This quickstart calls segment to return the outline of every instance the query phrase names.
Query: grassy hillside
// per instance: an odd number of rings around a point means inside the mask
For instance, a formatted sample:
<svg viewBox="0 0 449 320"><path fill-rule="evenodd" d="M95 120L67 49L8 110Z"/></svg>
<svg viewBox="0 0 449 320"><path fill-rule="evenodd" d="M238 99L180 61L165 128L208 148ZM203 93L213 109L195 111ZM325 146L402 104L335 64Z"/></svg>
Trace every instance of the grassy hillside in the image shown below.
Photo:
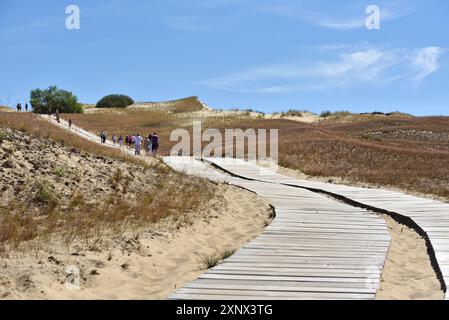
<svg viewBox="0 0 449 320"><path fill-rule="evenodd" d="M68 244L75 239L86 239L94 236L111 234L117 236L123 232L154 223L166 218L173 219L174 223L182 223L187 216L214 197L216 186L210 183L174 172L158 161L149 164L126 156L116 151L85 140L64 130L54 126L32 114L0 113L0 252L7 247L16 247L29 240L43 240L61 236Z"/></svg>
<svg viewBox="0 0 449 320"><path fill-rule="evenodd" d="M118 134L147 134L157 131L161 138L161 152L167 154L175 142L169 142L170 132L176 128L184 128L191 131L192 120L203 120L203 129L210 128L224 129L229 128L279 128L279 140L280 165L299 170L311 176L324 177L339 177L350 183L366 183L382 186L389 186L449 198L449 117L416 117L395 113L389 115L379 114L356 115L350 114L335 114L315 123L303 123L282 119L265 119L261 117L254 117L246 113L224 113L219 117L217 112L205 112L211 116L199 115L195 113L172 114L158 111L128 110L124 113L73 115L75 123L93 132L105 130L110 134L114 132Z"/></svg>
<svg viewBox="0 0 449 320"><path fill-rule="evenodd" d="M156 109L164 109L171 112L176 113L189 112L200 111L204 109L204 106L199 100L197 96L190 97L174 100L162 102L143 102L135 104L134 108L140 108L144 107ZM133 106L130 107L133 108Z"/></svg>
<svg viewBox="0 0 449 320"><path fill-rule="evenodd" d="M299 170L311 176L344 178L348 182L360 182L383 186L389 186L449 198L449 117L431 117L417 118L399 115L391 117L360 117L349 122L336 122L328 121L311 124L303 124L286 120L268 120L238 119L234 121L224 121L220 124L215 120L212 126L223 128L279 128L279 151L280 165Z"/></svg>
<svg viewBox="0 0 449 320"><path fill-rule="evenodd" d="M125 109L118 108L120 109L113 108L101 109L95 108L95 104L83 104L84 112L91 113L117 113L126 112L126 110L141 110L154 111L165 112L175 114L205 110L206 106L199 101L198 97L194 96L190 97L168 101L154 102L137 102L130 106Z"/></svg>

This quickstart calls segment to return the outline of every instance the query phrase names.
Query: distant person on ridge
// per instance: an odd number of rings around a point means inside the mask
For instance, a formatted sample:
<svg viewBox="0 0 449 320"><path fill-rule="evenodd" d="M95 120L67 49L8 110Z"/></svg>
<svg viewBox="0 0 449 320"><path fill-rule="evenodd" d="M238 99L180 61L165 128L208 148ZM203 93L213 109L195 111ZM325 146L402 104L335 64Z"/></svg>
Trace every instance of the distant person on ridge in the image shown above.
<svg viewBox="0 0 449 320"><path fill-rule="evenodd" d="M135 155L140 155L141 147L141 146L143 139L138 133L135 137L135 142L134 140L135 148Z"/></svg>
<svg viewBox="0 0 449 320"><path fill-rule="evenodd" d="M115 133L113 133L112 136L113 145L115 146L116 144L116 140L117 138Z"/></svg>
<svg viewBox="0 0 449 320"><path fill-rule="evenodd" d="M25 107L25 111L28 112L28 105L26 102Z"/></svg>
<svg viewBox="0 0 449 320"><path fill-rule="evenodd" d="M60 122L60 118L58 109L57 108L55 115L56 115L56 119L59 124Z"/></svg>
<svg viewBox="0 0 449 320"><path fill-rule="evenodd" d="M152 153L155 157L157 154L157 150L159 146L159 138L156 132L154 132L154 134L152 136Z"/></svg>
<svg viewBox="0 0 449 320"><path fill-rule="evenodd" d="M70 119L68 120L69 130L70 130L72 126L72 120Z"/></svg>

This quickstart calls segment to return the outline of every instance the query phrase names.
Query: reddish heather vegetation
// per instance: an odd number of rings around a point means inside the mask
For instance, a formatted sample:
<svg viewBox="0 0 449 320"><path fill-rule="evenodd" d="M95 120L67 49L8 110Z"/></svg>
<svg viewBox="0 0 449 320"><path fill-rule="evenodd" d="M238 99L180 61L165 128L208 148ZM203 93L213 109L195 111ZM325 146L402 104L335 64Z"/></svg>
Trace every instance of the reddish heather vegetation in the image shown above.
<svg viewBox="0 0 449 320"><path fill-rule="evenodd" d="M303 124L286 120L240 120L234 123L228 123L228 127L249 128L279 128L279 155L280 165L299 170L309 175L327 177L342 177L351 182L362 182L382 186L389 186L449 198L449 117L437 117L415 118L406 117L388 118L362 117L355 121L342 123L326 122L311 124Z"/></svg>
<svg viewBox="0 0 449 320"><path fill-rule="evenodd" d="M348 183L358 182L387 187L394 187L409 191L435 195L440 197L449 198L449 117L414 117L398 114L388 116L380 116L368 115L347 117L343 119L333 119L310 124L297 122L286 119L266 119L240 115L203 118L203 129L210 128L223 129L228 128L275 128L279 129L279 159L282 166L299 170L311 176L330 177L341 177ZM173 114L155 111L133 111L129 110L125 113L85 114L73 116L78 125L94 132L105 130L119 134L139 132L145 134L156 130L161 138L162 154L167 154L175 142L169 142L170 130L181 127L191 130L191 119L185 116L180 118Z"/></svg>

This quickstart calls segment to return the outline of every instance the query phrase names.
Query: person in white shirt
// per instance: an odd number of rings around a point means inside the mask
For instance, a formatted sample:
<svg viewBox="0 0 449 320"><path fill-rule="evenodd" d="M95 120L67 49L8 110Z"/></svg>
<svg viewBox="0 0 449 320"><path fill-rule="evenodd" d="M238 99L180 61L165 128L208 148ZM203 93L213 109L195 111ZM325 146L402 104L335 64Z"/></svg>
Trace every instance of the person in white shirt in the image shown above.
<svg viewBox="0 0 449 320"><path fill-rule="evenodd" d="M141 134L137 134L135 138L135 143L134 141L135 147L135 155L140 155L141 145L143 141L143 138L139 135Z"/></svg>

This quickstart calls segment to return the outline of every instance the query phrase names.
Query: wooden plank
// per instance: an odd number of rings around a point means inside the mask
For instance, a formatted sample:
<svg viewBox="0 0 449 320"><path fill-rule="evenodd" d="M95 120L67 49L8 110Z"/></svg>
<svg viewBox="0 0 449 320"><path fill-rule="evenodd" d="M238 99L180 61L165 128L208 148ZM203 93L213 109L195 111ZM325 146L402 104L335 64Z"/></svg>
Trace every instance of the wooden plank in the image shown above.
<svg viewBox="0 0 449 320"><path fill-rule="evenodd" d="M350 287L349 284L344 287L334 287L318 286L318 283L311 284L295 282L277 282L272 283L265 281L230 281L232 280L221 281L205 280L199 279L194 282L185 285L186 288L195 288L200 289L205 288L245 290L254 290L277 291L309 292L336 293L341 293L376 294L376 288L358 288Z"/></svg>
<svg viewBox="0 0 449 320"><path fill-rule="evenodd" d="M341 252L362 253L366 253L367 250L374 253L384 253L388 247L378 247L356 246L341 246L340 244L332 246L333 245L312 245L314 244L308 246L304 244L286 244L281 246L286 250L306 251L325 252ZM242 249L266 249L270 250L279 248L278 244L269 243L265 244L254 243L243 246ZM449 251L445 251L443 252L449 253Z"/></svg>
<svg viewBox="0 0 449 320"><path fill-rule="evenodd" d="M373 294L360 294L338 293L303 292L278 291L248 290L203 289L185 288L181 288L176 293L171 296L174 299L197 299L204 300L211 299L228 300L232 299L237 300L253 300L266 299L273 300L278 299L285 300L292 299L296 300L305 299L326 299L335 300L358 299L373 299Z"/></svg>
<svg viewBox="0 0 449 320"><path fill-rule="evenodd" d="M215 268L206 272L209 274L225 274L248 275L276 275L280 273L284 276L292 276L315 277L328 277L343 278L347 277L365 279L366 281L366 273L373 274L379 274L382 272L379 270L364 270L342 269L335 270L331 269L324 270L320 269L292 268L270 268L264 267L260 268L252 267L253 268L247 267L234 268L230 267L224 268Z"/></svg>
<svg viewBox="0 0 449 320"><path fill-rule="evenodd" d="M344 283L342 284L352 283L356 285L362 284L362 287L365 288L367 282L365 278L350 277L332 277L292 276L282 276L272 275L236 274L214 273L209 273L209 272L200 276L199 279L206 279L229 280L244 280L271 281L282 282L280 281L289 282L302 282L306 283L308 282L333 283Z"/></svg>

